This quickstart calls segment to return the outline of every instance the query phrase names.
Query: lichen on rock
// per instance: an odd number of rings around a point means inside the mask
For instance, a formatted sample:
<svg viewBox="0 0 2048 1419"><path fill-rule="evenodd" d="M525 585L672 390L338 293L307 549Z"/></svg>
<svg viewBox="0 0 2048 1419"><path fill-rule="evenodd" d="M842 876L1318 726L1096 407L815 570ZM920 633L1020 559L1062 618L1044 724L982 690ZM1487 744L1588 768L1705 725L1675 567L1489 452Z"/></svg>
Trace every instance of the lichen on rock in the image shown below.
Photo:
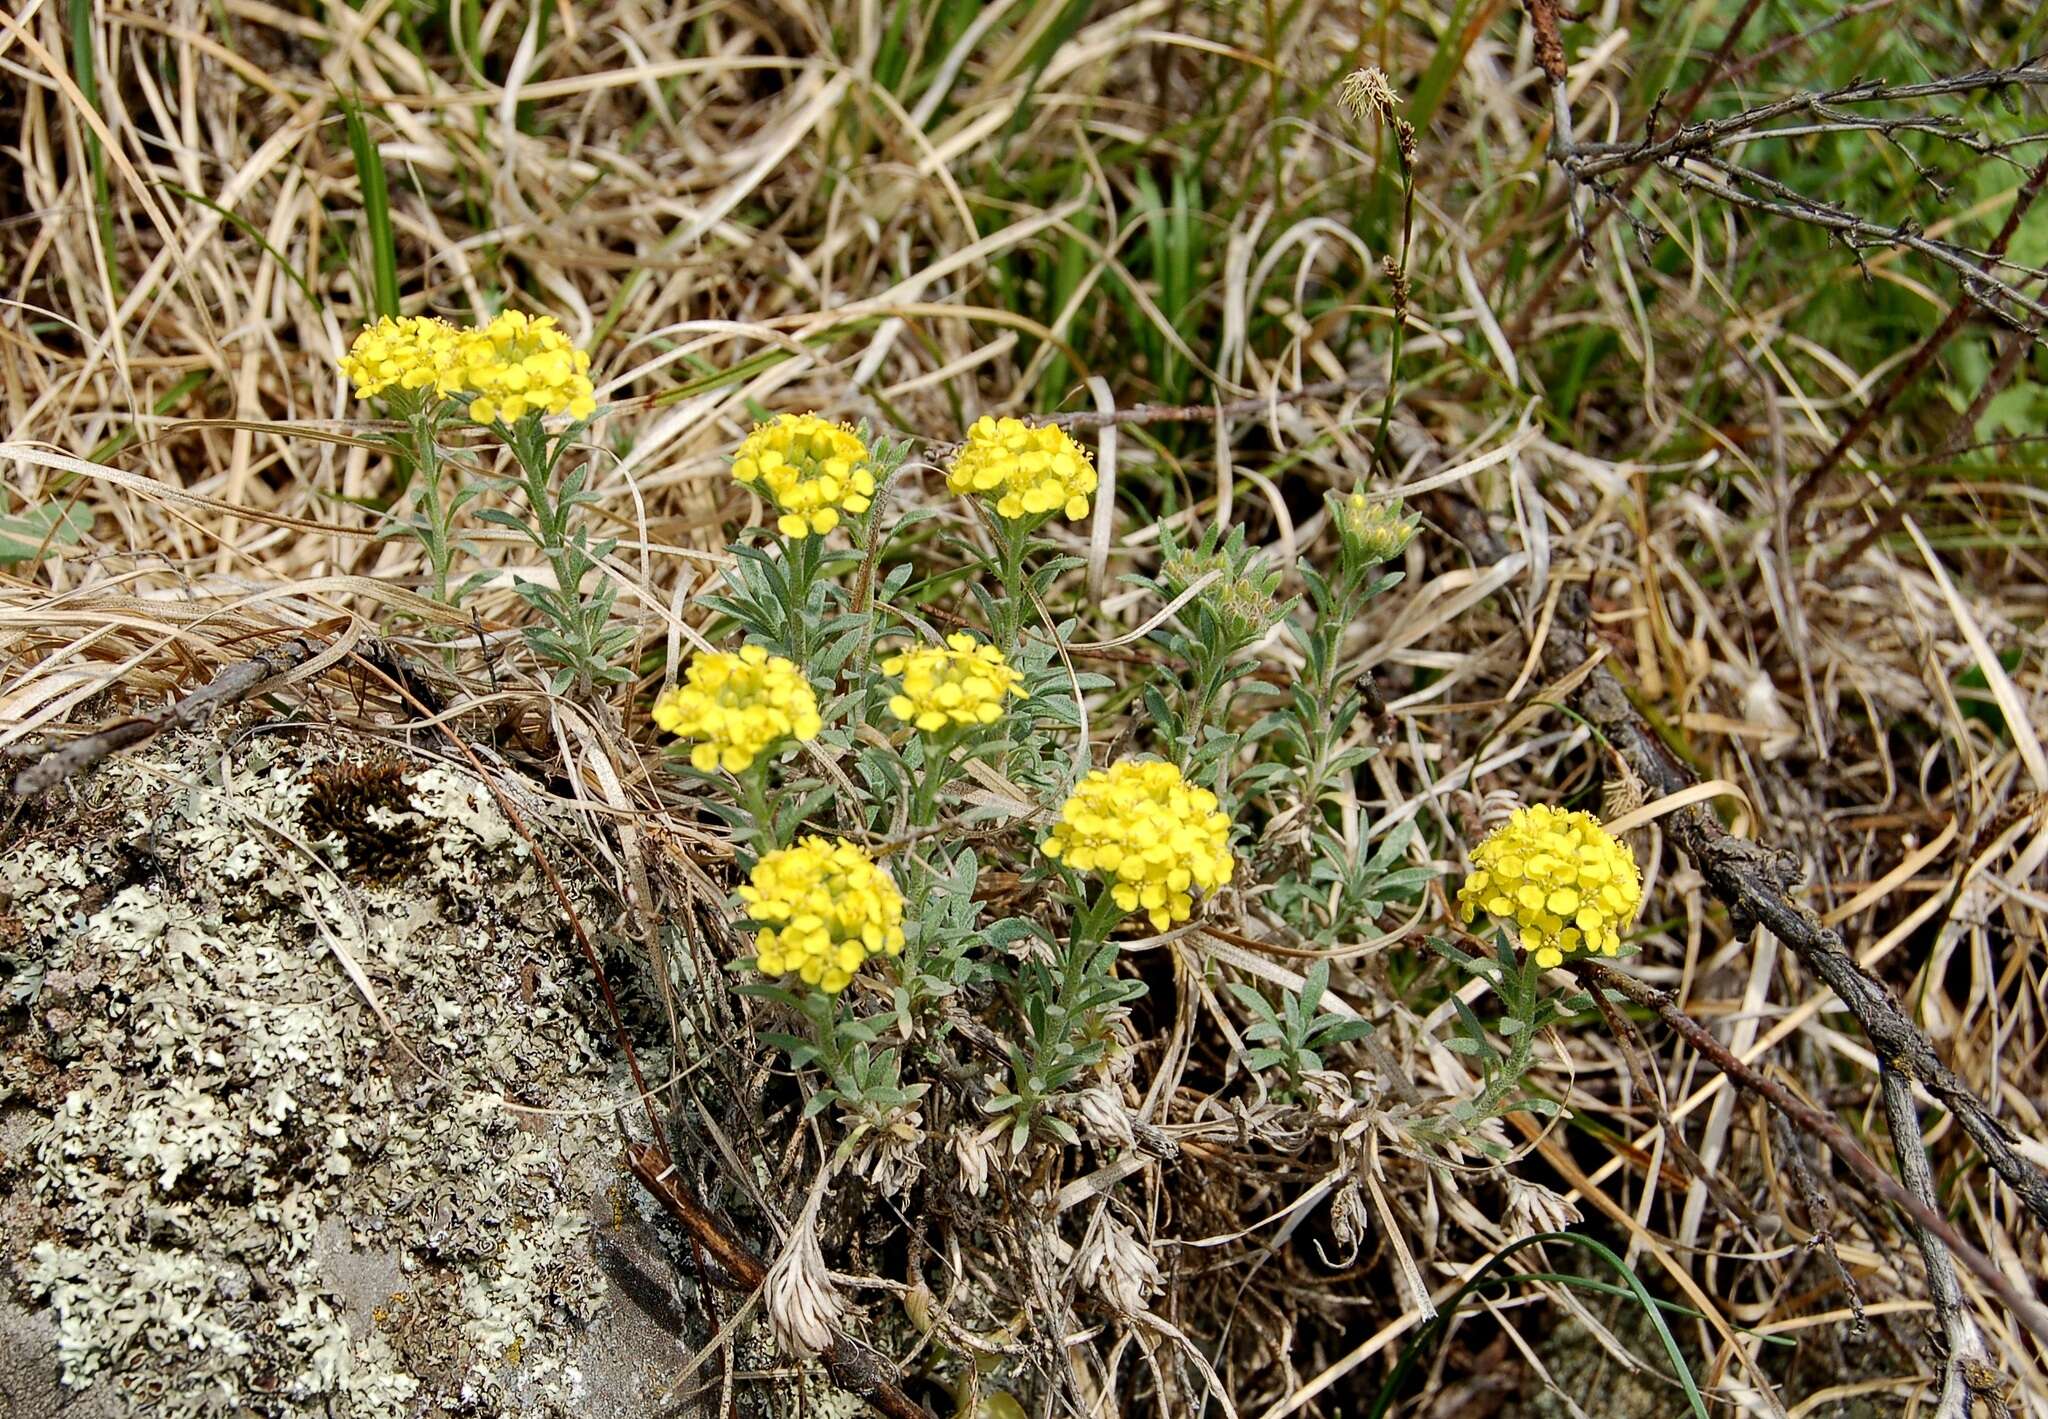
<svg viewBox="0 0 2048 1419"><path fill-rule="evenodd" d="M334 816L305 808L361 761L329 743L219 732L171 739L69 787L69 806L41 808L0 854L0 1140L0 1287L55 1321L51 1364L64 1390L110 1412L192 1415L638 1412L685 1341L644 1324L623 1344L594 1230L625 1225L605 1197L617 1184L618 1107L633 1100L606 1045L590 982L561 942L562 904L487 786L468 773L420 759L390 777L378 841L409 858L355 863ZM617 909L604 892L560 866L579 915L600 922ZM544 841L554 825L522 809Z"/></svg>

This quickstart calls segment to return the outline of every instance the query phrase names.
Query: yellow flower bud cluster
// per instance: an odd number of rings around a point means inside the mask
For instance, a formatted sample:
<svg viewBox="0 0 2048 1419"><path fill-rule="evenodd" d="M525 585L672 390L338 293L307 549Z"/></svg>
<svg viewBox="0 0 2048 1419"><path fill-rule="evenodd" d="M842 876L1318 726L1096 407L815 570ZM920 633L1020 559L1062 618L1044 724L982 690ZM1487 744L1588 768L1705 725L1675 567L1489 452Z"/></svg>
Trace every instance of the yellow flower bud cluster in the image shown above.
<svg viewBox="0 0 2048 1419"><path fill-rule="evenodd" d="M594 388L588 376L590 357L557 328L554 318L510 311L500 314L480 330L466 333L461 342L463 388L475 394L468 411L473 421L487 425L498 420L512 424L532 410L587 420L595 411Z"/></svg>
<svg viewBox="0 0 2048 1419"><path fill-rule="evenodd" d="M692 766L706 773L720 767L736 774L747 770L759 755L784 739L814 740L823 724L814 692L797 667L786 658L768 655L760 646L747 645L738 654L713 652L697 655L686 670L685 682L660 694L651 713L661 730L696 742L689 753Z"/></svg>
<svg viewBox="0 0 2048 1419"><path fill-rule="evenodd" d="M974 423L948 474L951 491L992 496L999 516L1015 520L1060 511L1073 521L1087 516L1098 478L1087 453L1062 429L1055 426L1035 427L1010 416L999 419L984 416Z"/></svg>
<svg viewBox="0 0 2048 1419"><path fill-rule="evenodd" d="M468 416L477 423L514 422L533 410L588 419L596 410L588 353L576 348L551 317L532 317L519 312L504 312L480 329L462 329L436 317L383 318L360 332L339 364L361 398L373 398L395 387L407 391L429 390L442 399L471 395Z"/></svg>
<svg viewBox="0 0 2048 1419"><path fill-rule="evenodd" d="M1515 811L1507 823L1487 837L1473 853L1475 869L1458 892L1459 913L1469 923L1480 910L1504 924L1518 925L1521 943L1544 969L1556 966L1569 954L1618 954L1621 932L1634 918L1641 901L1641 881L1631 849L1611 835L1588 813L1534 804Z"/></svg>
<svg viewBox="0 0 2048 1419"><path fill-rule="evenodd" d="M1191 887L1209 891L1232 880L1234 865L1228 846L1230 823L1212 792L1188 785L1175 764L1158 761L1125 761L1087 774L1063 807L1060 822L1040 846L1045 855L1080 872L1098 871L1109 880L1115 903L1126 912L1144 910L1157 931L1189 918L1192 908Z"/></svg>
<svg viewBox="0 0 2048 1419"><path fill-rule="evenodd" d="M757 967L767 977L795 974L805 983L836 994L849 984L855 971L872 955L898 956L904 948L903 900L896 885L862 848L845 840L807 836L792 846L762 855L739 894L759 929L756 938Z"/></svg>
<svg viewBox="0 0 2048 1419"><path fill-rule="evenodd" d="M842 513L856 516L869 510L876 487L870 450L853 430L810 414L783 414L753 430L736 452L732 472L738 482L761 488L780 511L777 526L786 538L828 534L838 523Z"/></svg>
<svg viewBox="0 0 2048 1419"><path fill-rule="evenodd" d="M901 677L902 691L889 700L889 710L896 718L930 734L954 725L973 726L992 724L1000 718L1007 697L1024 697L1021 676L997 647L980 643L967 633L949 635L945 647L919 646L884 659L883 673Z"/></svg>
<svg viewBox="0 0 2048 1419"><path fill-rule="evenodd" d="M1420 519L1407 514L1404 502L1398 498L1386 501L1370 500L1363 493L1353 492L1339 501L1333 496L1340 539L1365 562L1386 562L1399 555L1413 538Z"/></svg>

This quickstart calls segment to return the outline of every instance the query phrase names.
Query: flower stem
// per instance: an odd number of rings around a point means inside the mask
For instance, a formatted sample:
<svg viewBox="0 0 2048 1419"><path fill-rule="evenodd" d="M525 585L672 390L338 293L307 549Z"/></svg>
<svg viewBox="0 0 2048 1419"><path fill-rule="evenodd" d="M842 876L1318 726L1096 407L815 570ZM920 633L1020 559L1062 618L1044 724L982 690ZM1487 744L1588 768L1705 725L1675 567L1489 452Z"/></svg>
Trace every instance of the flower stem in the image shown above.
<svg viewBox="0 0 2048 1419"><path fill-rule="evenodd" d="M800 666L808 662L808 603L822 560L822 536L804 536L795 538L782 537L786 586L786 635L790 658Z"/></svg>
<svg viewBox="0 0 2048 1419"><path fill-rule="evenodd" d="M775 813L768 799L767 786L769 762L763 754L735 776L741 793L741 800L753 821L757 857L782 846L777 835Z"/></svg>
<svg viewBox="0 0 2048 1419"><path fill-rule="evenodd" d="M992 521L997 549L997 579L1003 595L991 607L991 640L1007 656L1014 653L1026 615L1028 596L1024 580L1023 563L1029 547L1030 535L1024 524L997 516Z"/></svg>
<svg viewBox="0 0 2048 1419"><path fill-rule="evenodd" d="M952 727L926 738L924 762L914 791L908 822L912 828L932 827L938 794L952 777L953 757L961 738Z"/></svg>
<svg viewBox="0 0 2048 1419"><path fill-rule="evenodd" d="M1102 884L1097 888L1095 896L1083 904L1073 917L1070 946L1074 948L1098 945L1105 941L1124 912L1115 900L1110 884Z"/></svg>
<svg viewBox="0 0 2048 1419"><path fill-rule="evenodd" d="M433 599L450 605L449 576L453 556L452 535L453 513L442 500L440 483L441 463L438 442L438 421L425 403L409 417L410 444L406 451L412 462L411 496L426 529L421 539L429 558Z"/></svg>

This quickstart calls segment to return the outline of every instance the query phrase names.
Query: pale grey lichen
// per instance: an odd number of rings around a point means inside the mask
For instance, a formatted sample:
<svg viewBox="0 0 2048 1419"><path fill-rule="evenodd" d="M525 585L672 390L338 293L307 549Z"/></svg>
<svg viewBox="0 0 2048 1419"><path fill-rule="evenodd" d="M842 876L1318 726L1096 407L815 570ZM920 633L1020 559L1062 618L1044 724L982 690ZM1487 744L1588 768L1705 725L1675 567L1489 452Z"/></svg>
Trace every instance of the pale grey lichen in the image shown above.
<svg viewBox="0 0 2048 1419"><path fill-rule="evenodd" d="M62 1384L165 1419L217 1414L588 1413L593 1394L579 1347L613 1302L592 1250L591 1199L616 1185L618 1078L585 970L561 944L562 908L522 836L475 777L436 763L407 766L402 814L417 819L420 860L392 880L362 880L298 829L313 773L346 757L334 746L214 735L169 740L138 759L109 761L79 790L73 815L51 814L0 851L0 904L11 919L0 941L0 1111L28 1110L24 1144L0 1155L0 1281L53 1316ZM570 870L566 851L556 861L586 919L603 921L608 903ZM551 828L539 794L521 787L521 817L545 839Z"/></svg>

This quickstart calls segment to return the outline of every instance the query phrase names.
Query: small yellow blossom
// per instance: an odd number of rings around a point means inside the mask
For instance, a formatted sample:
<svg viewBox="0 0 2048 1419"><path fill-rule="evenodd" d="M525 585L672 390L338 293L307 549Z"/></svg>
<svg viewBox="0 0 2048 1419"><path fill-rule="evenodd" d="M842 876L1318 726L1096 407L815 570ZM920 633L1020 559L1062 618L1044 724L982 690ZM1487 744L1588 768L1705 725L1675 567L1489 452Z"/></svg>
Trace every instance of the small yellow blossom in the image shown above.
<svg viewBox="0 0 2048 1419"><path fill-rule="evenodd" d="M661 730L694 741L689 762L706 773L721 767L736 774L747 770L759 755L783 739L813 740L823 727L814 692L797 667L788 659L768 655L761 647L749 644L736 653L712 652L695 656L686 672L685 683L666 690L656 700L651 715Z"/></svg>
<svg viewBox="0 0 2048 1419"><path fill-rule="evenodd" d="M1061 511L1073 521L1087 516L1098 478L1087 453L1062 429L1055 426L1033 426L1015 418L982 417L974 423L948 474L951 491L993 496L999 517L1018 519Z"/></svg>
<svg viewBox="0 0 2048 1419"><path fill-rule="evenodd" d="M1189 918L1192 908L1191 887L1209 891L1232 880L1234 865L1228 846L1230 824L1213 793L1187 784L1175 764L1159 761L1125 761L1088 773L1063 806L1060 822L1040 846L1045 855L1078 871L1102 872L1110 881L1114 902L1126 912L1144 909L1157 931Z"/></svg>
<svg viewBox="0 0 2048 1419"><path fill-rule="evenodd" d="M358 398L371 399L395 387L408 392L431 388L444 397L459 387L459 348L464 332L436 317L409 316L381 319L360 331L339 364L342 373L352 381Z"/></svg>
<svg viewBox="0 0 2048 1419"><path fill-rule="evenodd" d="M1024 697L1020 674L996 647L977 642L970 634L958 633L948 636L946 647L919 646L889 657L881 664L885 674L902 677L902 691L889 700L889 710L896 718L930 734L954 725L990 725L1000 719L1006 697Z"/></svg>
<svg viewBox="0 0 2048 1419"><path fill-rule="evenodd" d="M475 395L468 409L472 421L487 425L500 420L509 424L535 411L587 420L595 411L594 388L588 376L590 357L557 328L553 317L534 317L508 310L480 329L464 333L460 343L460 388Z"/></svg>
<svg viewBox="0 0 2048 1419"><path fill-rule="evenodd" d="M1458 892L1461 917L1469 923L1479 911L1520 928L1520 941L1543 969L1557 966L1567 955L1619 953L1621 932L1634 918L1642 897L1639 872L1630 848L1609 834L1591 814L1539 804L1516 810L1507 823L1486 838L1473 853L1474 870Z"/></svg>
<svg viewBox="0 0 2048 1419"><path fill-rule="evenodd" d="M869 509L876 489L871 452L852 429L809 414L783 414L753 430L736 452L732 472L738 482L764 491L780 512L777 525L784 537L797 538L830 533L843 515L859 515Z"/></svg>
<svg viewBox="0 0 2048 1419"><path fill-rule="evenodd" d="M795 973L806 983L836 994L851 982L854 973L870 956L900 954L904 948L903 900L896 885L862 848L845 840L807 836L792 846L762 855L739 894L759 929L756 938L757 966L766 977Z"/></svg>
<svg viewBox="0 0 2048 1419"><path fill-rule="evenodd" d="M1355 491L1342 499L1332 497L1340 540L1364 562L1386 562L1399 555L1412 540L1420 519L1409 515L1403 501L1397 498L1384 501L1368 499L1363 493Z"/></svg>
<svg viewBox="0 0 2048 1419"><path fill-rule="evenodd" d="M406 391L430 390L443 400L470 394L469 415L476 423L515 422L531 410L587 418L595 412L594 389L588 377L589 354L576 348L550 318L506 311L481 328L463 329L435 317L383 318L360 332L339 364L361 398L372 398L394 387Z"/></svg>

